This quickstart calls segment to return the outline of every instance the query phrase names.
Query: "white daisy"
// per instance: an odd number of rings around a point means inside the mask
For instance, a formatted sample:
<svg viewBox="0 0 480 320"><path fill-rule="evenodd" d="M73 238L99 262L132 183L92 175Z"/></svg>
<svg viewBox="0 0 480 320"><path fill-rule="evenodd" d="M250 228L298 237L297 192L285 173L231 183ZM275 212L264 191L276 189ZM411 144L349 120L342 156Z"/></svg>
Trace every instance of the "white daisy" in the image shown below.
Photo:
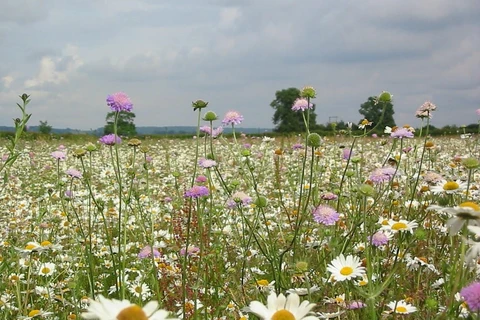
<svg viewBox="0 0 480 320"><path fill-rule="evenodd" d="M417 308L414 306L405 302L404 300L399 300L401 301L393 301L387 304L387 305L391 310L391 312L399 314L407 314L412 313L417 311Z"/></svg>
<svg viewBox="0 0 480 320"><path fill-rule="evenodd" d="M133 304L127 300L121 300L111 299L111 300L99 295L98 301L90 299L90 304L86 312L81 315L85 319L114 320L118 319L131 320L146 320L150 319L157 320L179 320L176 318L168 318L169 312L158 308L158 302L154 301L148 302L142 309L140 306Z"/></svg>
<svg viewBox="0 0 480 320"><path fill-rule="evenodd" d="M435 194L444 193L448 194L452 194L466 190L467 186L467 182L462 182L458 180L456 181L451 181L441 180L438 185L432 186L430 187L430 191L434 193Z"/></svg>
<svg viewBox="0 0 480 320"><path fill-rule="evenodd" d="M39 275L44 276L52 276L56 269L56 265L54 263L50 263L48 262L46 263L42 263L39 268L38 273Z"/></svg>
<svg viewBox="0 0 480 320"><path fill-rule="evenodd" d="M446 224L449 229L450 235L455 235L461 229L465 222L466 222L470 225L476 226L480 225L480 206L473 202L463 202L457 206L451 207L444 207L433 205L427 208L427 210L435 210L449 214L450 216Z"/></svg>
<svg viewBox="0 0 480 320"><path fill-rule="evenodd" d="M342 254L336 258L328 265L327 270L331 272L332 274L331 280L336 281L340 281L349 280L358 277L362 277L365 273L365 267L361 266L361 262L359 258L355 256L350 255L346 257Z"/></svg>
<svg viewBox="0 0 480 320"><path fill-rule="evenodd" d="M385 230L389 231L393 233L396 233L400 231L405 231L409 232L413 234L413 229L418 227L418 223L415 220L409 221L402 219L397 221L392 219L388 219L388 225L382 224L381 230Z"/></svg>
<svg viewBox="0 0 480 320"><path fill-rule="evenodd" d="M313 315L307 316L315 305L316 304L306 301L300 302L299 296L295 293L290 293L287 298L282 294L277 296L273 291L268 297L266 306L262 303L258 301L252 301L248 307L248 311L256 315L263 320L272 320L276 319L289 320L318 320L319 318Z"/></svg>

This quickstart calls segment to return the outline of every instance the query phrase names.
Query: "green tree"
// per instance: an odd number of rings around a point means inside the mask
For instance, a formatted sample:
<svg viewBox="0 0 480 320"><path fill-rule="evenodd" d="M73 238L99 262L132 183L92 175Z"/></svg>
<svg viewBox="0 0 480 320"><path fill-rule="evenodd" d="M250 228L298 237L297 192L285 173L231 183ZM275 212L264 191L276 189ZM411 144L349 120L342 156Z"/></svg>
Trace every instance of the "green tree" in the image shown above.
<svg viewBox="0 0 480 320"><path fill-rule="evenodd" d="M276 110L273 116L273 124L276 125L274 131L279 132L298 132L305 131L304 121L302 116L302 112L298 111L294 111L291 109L296 99L300 97L300 90L296 88L291 88L285 89L276 92L275 99L271 102L270 106ZM312 110L309 111L309 127L311 131L316 128L316 123L315 104Z"/></svg>
<svg viewBox="0 0 480 320"><path fill-rule="evenodd" d="M52 131L52 126L48 124L48 121L40 121L39 129L38 127L40 133L45 134L50 134Z"/></svg>
<svg viewBox="0 0 480 320"><path fill-rule="evenodd" d="M133 136L137 134L136 129L134 122L135 114L131 112L120 111L118 114L117 127L117 134L120 136ZM109 112L106 117L106 121L107 123L104 128L104 134L109 134L114 133L114 126L115 116L116 112Z"/></svg>
<svg viewBox="0 0 480 320"><path fill-rule="evenodd" d="M366 119L372 122L372 126L379 124L378 129L382 131L387 126L393 127L396 125L393 117L394 111L392 102L377 102L377 97L369 97L367 102L363 103L360 108L359 113ZM382 113L385 106L385 111L382 119Z"/></svg>

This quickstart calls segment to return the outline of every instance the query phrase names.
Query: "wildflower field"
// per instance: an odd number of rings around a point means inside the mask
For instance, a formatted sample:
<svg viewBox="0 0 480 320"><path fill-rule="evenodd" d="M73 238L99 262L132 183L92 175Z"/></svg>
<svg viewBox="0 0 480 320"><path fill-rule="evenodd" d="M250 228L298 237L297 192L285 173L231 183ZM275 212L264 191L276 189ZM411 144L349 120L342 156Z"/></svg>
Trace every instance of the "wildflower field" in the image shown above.
<svg viewBox="0 0 480 320"><path fill-rule="evenodd" d="M354 137L350 132L327 138L308 132L291 137L249 137L239 133L226 137L213 127L249 124L238 112L231 111L221 120L204 101L193 102L192 122L198 121L198 134L191 139L125 139L112 134L94 142L72 143L65 141L22 141L19 136L2 142L2 174L4 178L0 195L0 319L270 319L274 320L319 319L436 319L479 318L480 286L477 282L480 227L478 137L429 137L427 132L413 134L412 128L394 128L382 137L373 138L366 134ZM132 105L127 96L110 95L107 103L113 111L131 111ZM312 94L307 87L305 94L293 107L307 118ZM434 108L421 109L427 120ZM28 116L24 112L24 118L18 121L18 133Z"/></svg>

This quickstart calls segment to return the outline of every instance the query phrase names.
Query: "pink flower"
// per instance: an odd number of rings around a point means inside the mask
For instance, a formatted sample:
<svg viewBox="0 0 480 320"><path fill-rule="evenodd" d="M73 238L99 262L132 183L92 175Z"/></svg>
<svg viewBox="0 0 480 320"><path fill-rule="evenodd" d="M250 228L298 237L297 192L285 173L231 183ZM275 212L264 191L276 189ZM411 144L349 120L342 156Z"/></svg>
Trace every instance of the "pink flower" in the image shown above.
<svg viewBox="0 0 480 320"><path fill-rule="evenodd" d="M133 105L130 99L125 93L121 92L118 92L107 96L106 102L112 111L120 112L121 111L129 112L133 110Z"/></svg>
<svg viewBox="0 0 480 320"><path fill-rule="evenodd" d="M294 111L304 111L308 109L313 109L313 105L312 103L308 103L308 100L303 98L299 98L295 100L294 104L291 109Z"/></svg>
<svg viewBox="0 0 480 320"><path fill-rule="evenodd" d="M244 117L236 111L231 111L227 112L222 122L223 125L239 125L244 119Z"/></svg>

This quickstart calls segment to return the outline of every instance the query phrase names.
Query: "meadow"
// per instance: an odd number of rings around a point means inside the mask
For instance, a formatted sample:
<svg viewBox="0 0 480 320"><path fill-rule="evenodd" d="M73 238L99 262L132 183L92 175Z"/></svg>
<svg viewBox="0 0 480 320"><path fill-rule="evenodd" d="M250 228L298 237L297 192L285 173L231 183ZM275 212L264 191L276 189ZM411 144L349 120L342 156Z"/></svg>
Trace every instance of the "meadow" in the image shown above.
<svg viewBox="0 0 480 320"><path fill-rule="evenodd" d="M251 137L238 133L232 137L215 136L213 128L222 120L204 112L210 108L194 104L193 120L198 115L199 133L190 139L121 139L115 136L104 137L94 142L62 141L15 141L2 143L2 173L4 177L0 197L0 319L82 319L94 300L109 299L127 300L141 307L154 300L174 318L185 319L358 319L435 319L480 318L480 290L477 284L480 227L478 156L478 136L430 138L427 132L411 134L412 128L395 128L381 137L355 136L348 132L331 137L322 137L309 132L290 137ZM110 319L146 319L130 313L117 311ZM166 319L158 313L153 319Z"/></svg>

